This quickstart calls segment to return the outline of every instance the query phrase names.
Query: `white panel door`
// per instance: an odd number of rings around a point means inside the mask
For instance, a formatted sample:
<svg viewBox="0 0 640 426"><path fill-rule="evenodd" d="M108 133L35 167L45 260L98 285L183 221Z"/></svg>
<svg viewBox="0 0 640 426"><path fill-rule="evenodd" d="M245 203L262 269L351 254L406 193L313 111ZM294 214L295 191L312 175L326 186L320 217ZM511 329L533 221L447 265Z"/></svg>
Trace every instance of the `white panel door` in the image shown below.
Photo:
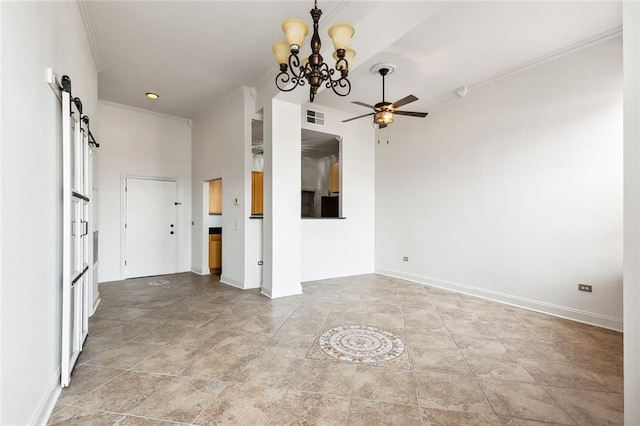
<svg viewBox="0 0 640 426"><path fill-rule="evenodd" d="M177 258L177 182L169 180L161 180L138 178L127 178L125 188L126 211L125 216L125 278L170 274L176 272Z"/></svg>

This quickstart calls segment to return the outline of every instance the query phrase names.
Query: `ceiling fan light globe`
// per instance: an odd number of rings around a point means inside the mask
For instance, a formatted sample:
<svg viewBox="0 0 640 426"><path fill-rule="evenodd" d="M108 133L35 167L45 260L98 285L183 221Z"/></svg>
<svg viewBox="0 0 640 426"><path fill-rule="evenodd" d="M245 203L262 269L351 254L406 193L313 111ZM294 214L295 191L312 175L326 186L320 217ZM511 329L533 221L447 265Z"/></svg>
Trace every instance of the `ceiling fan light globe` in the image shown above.
<svg viewBox="0 0 640 426"><path fill-rule="evenodd" d="M309 27L303 20L295 18L291 18L284 21L282 25L282 29L286 37L288 45L290 46L291 50L298 50L303 43L305 37L309 31Z"/></svg>
<svg viewBox="0 0 640 426"><path fill-rule="evenodd" d="M328 33L333 42L335 50L342 49L347 49L349 45L350 41L353 36L355 32L354 28L348 24L340 23L342 24L336 24L329 28Z"/></svg>
<svg viewBox="0 0 640 426"><path fill-rule="evenodd" d="M380 125L381 124L388 125L393 123L394 121L394 116L392 112L388 111L381 111L376 113L374 117L374 121L375 123Z"/></svg>

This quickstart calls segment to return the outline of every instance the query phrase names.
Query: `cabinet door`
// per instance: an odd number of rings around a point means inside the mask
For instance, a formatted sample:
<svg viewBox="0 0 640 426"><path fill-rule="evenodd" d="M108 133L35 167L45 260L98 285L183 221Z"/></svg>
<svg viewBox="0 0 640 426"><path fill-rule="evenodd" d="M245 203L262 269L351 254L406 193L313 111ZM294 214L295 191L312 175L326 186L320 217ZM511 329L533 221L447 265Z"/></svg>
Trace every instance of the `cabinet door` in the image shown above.
<svg viewBox="0 0 640 426"><path fill-rule="evenodd" d="M263 172L256 171L252 171L252 204L251 213L254 215L263 215Z"/></svg>
<svg viewBox="0 0 640 426"><path fill-rule="evenodd" d="M340 178L339 163L332 163L330 166L330 192L333 193L339 193L340 191Z"/></svg>
<svg viewBox="0 0 640 426"><path fill-rule="evenodd" d="M209 235L209 269L217 269L221 268L222 243L221 239L221 235L217 234L218 235Z"/></svg>
<svg viewBox="0 0 640 426"><path fill-rule="evenodd" d="M213 181L209 182L209 214L222 214L222 179L218 179Z"/></svg>

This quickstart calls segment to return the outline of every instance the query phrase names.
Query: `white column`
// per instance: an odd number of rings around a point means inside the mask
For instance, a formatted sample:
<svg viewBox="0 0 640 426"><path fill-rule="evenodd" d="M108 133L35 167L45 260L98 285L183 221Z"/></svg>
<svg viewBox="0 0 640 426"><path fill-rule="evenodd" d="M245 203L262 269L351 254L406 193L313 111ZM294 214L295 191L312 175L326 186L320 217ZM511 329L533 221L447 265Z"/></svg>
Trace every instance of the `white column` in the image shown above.
<svg viewBox="0 0 640 426"><path fill-rule="evenodd" d="M301 110L299 105L273 99L264 106L264 202L263 231L263 278L262 293L272 298L302 294L301 283Z"/></svg>
<svg viewBox="0 0 640 426"><path fill-rule="evenodd" d="M624 293L624 412L625 425L640 425L640 366L638 362L640 358L640 83L640 3L628 1L623 3L624 112Z"/></svg>

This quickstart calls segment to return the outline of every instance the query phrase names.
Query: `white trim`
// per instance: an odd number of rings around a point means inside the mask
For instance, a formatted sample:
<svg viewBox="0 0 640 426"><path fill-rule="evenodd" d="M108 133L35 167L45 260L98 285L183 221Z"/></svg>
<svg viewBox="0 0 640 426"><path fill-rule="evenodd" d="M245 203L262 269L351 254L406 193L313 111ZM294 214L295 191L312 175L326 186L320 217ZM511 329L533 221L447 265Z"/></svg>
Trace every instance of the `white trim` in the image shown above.
<svg viewBox="0 0 640 426"><path fill-rule="evenodd" d="M40 401L33 415L29 424L34 425L46 425L51 415L59 397L62 389L60 385L60 376L61 372L59 368L56 374Z"/></svg>
<svg viewBox="0 0 640 426"><path fill-rule="evenodd" d="M95 314L96 311L101 301L101 299L99 296L98 299L94 302L92 314L91 315Z"/></svg>
<svg viewBox="0 0 640 426"><path fill-rule="evenodd" d="M542 64L559 58L608 40L621 36L622 30L622 25L609 30L586 39L537 58L515 66L499 72L482 80L466 84L468 91L473 89L520 72L524 71ZM413 105L415 109L423 109L431 105L457 95L457 88L456 88L428 100L417 102Z"/></svg>
<svg viewBox="0 0 640 426"><path fill-rule="evenodd" d="M279 298L292 296L303 295L302 291L298 292L288 293L281 293L283 294L278 293L274 294L272 291L268 291L266 290L262 287L260 293L272 299L276 299Z"/></svg>
<svg viewBox="0 0 640 426"><path fill-rule="evenodd" d="M244 96L244 90L247 86L242 86L237 89L217 103L205 110L197 114L193 117L193 121L197 121L207 115L222 107L227 106L230 102L234 100L240 96Z"/></svg>
<svg viewBox="0 0 640 426"><path fill-rule="evenodd" d="M224 284L240 289L245 290L244 283L243 283L239 281L223 276L221 276L219 281Z"/></svg>
<svg viewBox="0 0 640 426"><path fill-rule="evenodd" d="M463 284L453 282L430 277L407 273L400 271L382 268L376 268L375 272L378 274L406 280L421 284L453 291L459 293L470 295L550 315L571 320L601 327L617 331L622 331L623 325L622 319L607 316L586 311L521 297Z"/></svg>
<svg viewBox="0 0 640 426"><path fill-rule="evenodd" d="M141 108L127 105L105 100L99 99L97 104L101 104L113 107L132 111L160 117L165 118L181 121L188 125L190 120L188 118L171 115Z"/></svg>
<svg viewBox="0 0 640 426"><path fill-rule="evenodd" d="M102 70L102 65L99 56L97 48L93 31L93 27L86 7L86 0L77 0L81 16L92 54L97 73L99 74Z"/></svg>
<svg viewBox="0 0 640 426"><path fill-rule="evenodd" d="M197 268L193 268L193 266L190 271L191 272L199 275L202 276L210 275L210 273Z"/></svg>

